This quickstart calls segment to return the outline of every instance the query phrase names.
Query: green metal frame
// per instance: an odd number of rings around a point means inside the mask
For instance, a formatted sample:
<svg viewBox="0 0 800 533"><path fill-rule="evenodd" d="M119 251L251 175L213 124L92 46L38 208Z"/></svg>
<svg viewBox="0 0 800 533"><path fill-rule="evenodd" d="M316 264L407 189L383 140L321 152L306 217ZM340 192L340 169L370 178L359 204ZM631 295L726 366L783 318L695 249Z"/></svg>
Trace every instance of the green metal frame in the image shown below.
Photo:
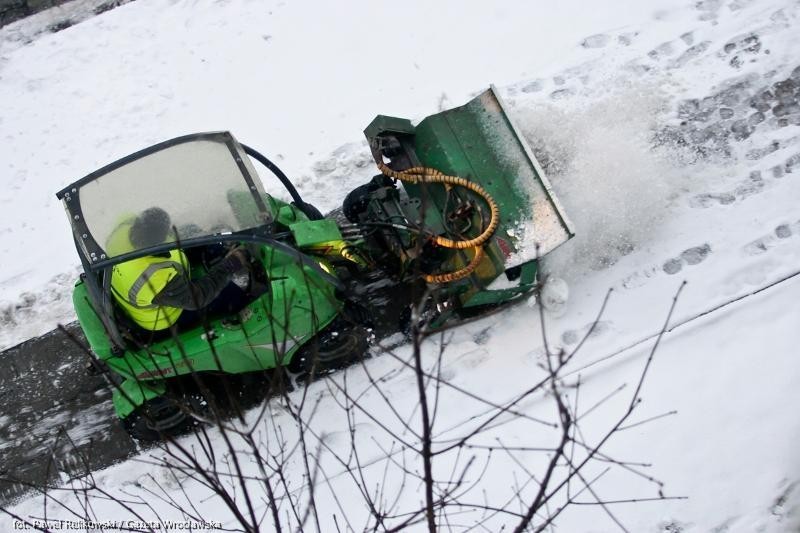
<svg viewBox="0 0 800 533"><path fill-rule="evenodd" d="M248 305L235 325L219 319L138 349L129 347L120 354L119 341L112 343L111 326L104 323L94 306L111 295L98 295L94 277L91 295L84 280L77 283L73 295L74 308L92 351L117 375L113 401L117 414L123 419L145 402L166 393L168 379L198 371L211 371L236 374L266 370L289 363L301 347L337 318L343 304L336 295L336 279L325 257L343 241L341 232L333 219L311 220L298 208L265 195L256 205L269 215L270 230L292 236L293 246L312 255L292 255L292 246L274 240L257 248L270 289ZM398 139L406 151L401 169L392 161L395 171L422 164L481 184L500 206L500 225L484 249L486 257L469 277L443 286L446 297L457 300L459 309L474 310L508 302L530 291L536 285L538 258L528 258L512 265L521 245L514 234L522 221L532 222L535 229L546 228L551 236L542 254L572 237L573 231L535 158L493 87L463 106L427 117L415 127L408 119L379 116L364 130L377 162L383 162L382 141L390 137ZM445 219L447 196L444 186L404 185L409 198L419 200L420 206L407 207L410 221L422 212L426 229L442 234L449 233ZM441 272L460 270L471 260L471 253L444 249ZM488 289L502 275L518 280L516 287ZM110 265L84 263L87 274L95 276ZM486 209L472 212L472 228L481 226ZM482 201L455 189L462 201ZM249 235L248 242L258 241L258 234ZM270 231L265 231L264 242L270 238ZM65 198L72 189L62 191Z"/></svg>
<svg viewBox="0 0 800 533"><path fill-rule="evenodd" d="M201 326L180 332L176 336L155 342L142 349L129 349L120 355L116 353L99 316L91 304L85 282L79 281L73 290L73 303L80 323L91 349L120 379L121 384L114 390L113 401L118 417L124 418L145 401L164 393L166 380L193 372L214 371L236 374L266 370L288 364L300 348L338 316L342 304L335 294L334 287L321 278L315 270L299 263L291 256L268 246L261 246L260 257L270 284L269 290L240 313L241 321L234 326L220 319L210 321L208 330ZM268 197L276 209L276 221L293 229L303 242L313 244L319 239L339 235L338 228L333 232L329 221L310 221L293 206Z"/></svg>
<svg viewBox="0 0 800 533"><path fill-rule="evenodd" d="M382 161L381 142L387 137L396 137L406 149L406 166L420 165L437 169L446 174L457 176L480 183L500 206L500 223L493 237L484 247L486 257L472 275L461 281L450 284L445 288L457 297L462 309L504 303L529 291L535 286L538 267L536 257L510 266L509 260L519 250L515 237L521 222L533 219L534 226L545 223L560 226L561 233L542 254L568 240L574 233L537 161L510 117L504 104L495 89L491 88L465 105L427 117L415 127L409 120L395 117L379 116L364 130L376 161ZM442 186L403 184L409 197L421 199L424 207L424 226L440 234L446 233L444 217L446 193ZM442 266L441 271L456 271L470 262L471 254L456 250ZM493 290L486 288L513 265L509 275L520 281L516 287ZM535 206L548 209L549 219L537 219ZM480 219L476 217L473 222L480 225Z"/></svg>

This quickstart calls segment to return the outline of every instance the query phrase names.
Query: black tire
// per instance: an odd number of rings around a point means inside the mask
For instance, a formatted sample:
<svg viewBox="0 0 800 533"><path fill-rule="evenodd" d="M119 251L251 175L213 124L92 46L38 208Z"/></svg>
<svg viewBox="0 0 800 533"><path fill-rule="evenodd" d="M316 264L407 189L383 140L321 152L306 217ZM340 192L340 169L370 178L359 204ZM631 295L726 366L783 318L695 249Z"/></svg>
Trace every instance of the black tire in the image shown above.
<svg viewBox="0 0 800 533"><path fill-rule="evenodd" d="M342 207L342 211L347 220L352 223L356 223L360 221L360 215L366 211L369 203L371 194L375 187L370 183L358 187L351 191L344 199Z"/></svg>
<svg viewBox="0 0 800 533"><path fill-rule="evenodd" d="M322 332L298 350L289 365L289 370L294 373L309 375L320 376L345 367L363 358L369 347L369 331L361 325L351 323L342 318L337 318Z"/></svg>
<svg viewBox="0 0 800 533"><path fill-rule="evenodd" d="M176 436L187 432L196 425L194 419L188 415L179 403L172 399L165 397L158 397L147 401L122 420L123 427L133 439L145 442L155 442L169 436Z"/></svg>
<svg viewBox="0 0 800 533"><path fill-rule="evenodd" d="M342 207L342 211L347 220L353 223L359 223L361 215L365 212L372 198L372 193L382 187L391 186L393 182L391 179L381 174L376 176L368 183L360 186L354 189L345 197Z"/></svg>

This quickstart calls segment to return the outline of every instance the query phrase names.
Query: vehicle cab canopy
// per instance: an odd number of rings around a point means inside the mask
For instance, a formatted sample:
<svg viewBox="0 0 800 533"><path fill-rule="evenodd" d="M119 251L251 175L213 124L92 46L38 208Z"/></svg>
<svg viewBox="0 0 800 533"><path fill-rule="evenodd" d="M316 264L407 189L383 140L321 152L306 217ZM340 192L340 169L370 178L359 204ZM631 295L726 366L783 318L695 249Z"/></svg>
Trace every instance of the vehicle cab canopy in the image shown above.
<svg viewBox="0 0 800 533"><path fill-rule="evenodd" d="M243 148L228 131L189 135L164 142L133 154L99 169L57 193L68 213L77 247L85 267L96 270L145 254L147 250L175 248L177 242L187 246L205 241L216 235L235 233L265 234L269 232L272 215L266 202L262 184ZM161 208L168 214L172 228L162 245L137 248L121 229L128 228L139 214L151 208Z"/></svg>

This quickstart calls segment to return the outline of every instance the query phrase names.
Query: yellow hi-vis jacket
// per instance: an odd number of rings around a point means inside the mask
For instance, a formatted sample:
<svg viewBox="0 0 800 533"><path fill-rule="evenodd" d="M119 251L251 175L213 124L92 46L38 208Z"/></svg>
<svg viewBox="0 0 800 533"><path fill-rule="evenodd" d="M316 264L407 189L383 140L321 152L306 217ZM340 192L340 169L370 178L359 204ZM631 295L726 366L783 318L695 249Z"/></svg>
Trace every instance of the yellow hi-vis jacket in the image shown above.
<svg viewBox="0 0 800 533"><path fill-rule="evenodd" d="M144 329L154 331L166 329L175 323L182 312L180 308L157 306L151 302L176 275L188 275L189 267L185 254L180 250L171 250L169 257L147 256L127 261L113 267L111 285L114 297L132 320Z"/></svg>

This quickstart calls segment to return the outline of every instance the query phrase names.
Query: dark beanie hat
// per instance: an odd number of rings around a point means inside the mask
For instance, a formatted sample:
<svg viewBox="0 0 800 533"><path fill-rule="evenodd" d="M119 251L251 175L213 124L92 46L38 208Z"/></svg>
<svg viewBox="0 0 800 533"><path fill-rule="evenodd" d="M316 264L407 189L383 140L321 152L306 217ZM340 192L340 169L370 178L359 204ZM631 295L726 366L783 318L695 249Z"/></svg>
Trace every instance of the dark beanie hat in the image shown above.
<svg viewBox="0 0 800 533"><path fill-rule="evenodd" d="M145 210L138 216L131 227L129 237L132 244L139 249L157 245L165 242L170 229L171 223L169 215L162 209L157 207L153 207Z"/></svg>

